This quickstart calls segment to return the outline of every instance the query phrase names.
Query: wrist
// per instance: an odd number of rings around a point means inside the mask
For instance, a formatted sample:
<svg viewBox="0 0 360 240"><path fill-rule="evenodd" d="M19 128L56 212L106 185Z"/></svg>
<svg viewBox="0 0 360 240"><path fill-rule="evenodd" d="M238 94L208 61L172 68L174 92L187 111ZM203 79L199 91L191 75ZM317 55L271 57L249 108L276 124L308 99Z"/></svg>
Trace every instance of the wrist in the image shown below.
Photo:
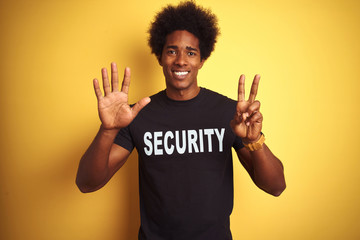
<svg viewBox="0 0 360 240"><path fill-rule="evenodd" d="M261 131L259 134L255 139L251 140L250 139L245 137L246 138L242 138L242 142L245 144L249 144L254 143L258 141L259 141L263 134Z"/></svg>
<svg viewBox="0 0 360 240"><path fill-rule="evenodd" d="M110 136L114 136L114 135L116 136L120 129L112 128L113 129L108 129L103 126L103 124L101 124L99 132L100 131L102 134Z"/></svg>
<svg viewBox="0 0 360 240"><path fill-rule="evenodd" d="M265 138L263 133L261 133L259 137L256 141L248 142L244 142L243 140L244 147L251 152L258 150L263 148L263 143L264 145Z"/></svg>

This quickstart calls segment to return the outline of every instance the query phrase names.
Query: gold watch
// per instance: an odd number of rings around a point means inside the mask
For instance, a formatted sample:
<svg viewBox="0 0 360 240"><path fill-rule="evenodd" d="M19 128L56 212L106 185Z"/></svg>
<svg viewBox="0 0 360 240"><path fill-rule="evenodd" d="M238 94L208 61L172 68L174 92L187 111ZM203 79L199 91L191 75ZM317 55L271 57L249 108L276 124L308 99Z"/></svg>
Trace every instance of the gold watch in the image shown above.
<svg viewBox="0 0 360 240"><path fill-rule="evenodd" d="M262 149L264 141L265 141L265 137L263 133L261 133L260 139L258 141L250 143L247 144L243 143L246 149L248 149L250 151L255 151L261 149Z"/></svg>

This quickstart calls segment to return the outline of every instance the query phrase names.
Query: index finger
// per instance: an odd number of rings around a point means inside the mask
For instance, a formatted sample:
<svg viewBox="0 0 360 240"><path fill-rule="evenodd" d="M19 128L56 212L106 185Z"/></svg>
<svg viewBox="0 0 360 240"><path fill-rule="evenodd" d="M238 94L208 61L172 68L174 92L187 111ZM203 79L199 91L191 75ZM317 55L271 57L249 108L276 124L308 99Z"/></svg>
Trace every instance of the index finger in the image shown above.
<svg viewBox="0 0 360 240"><path fill-rule="evenodd" d="M260 75L256 74L253 81L251 88L250 94L249 96L249 100L247 100L251 103L253 103L255 100L257 93L259 83L260 79Z"/></svg>
<svg viewBox="0 0 360 240"><path fill-rule="evenodd" d="M238 102L245 101L245 86L244 88L245 82L245 75L242 74L239 79L238 92L238 101L240 101Z"/></svg>

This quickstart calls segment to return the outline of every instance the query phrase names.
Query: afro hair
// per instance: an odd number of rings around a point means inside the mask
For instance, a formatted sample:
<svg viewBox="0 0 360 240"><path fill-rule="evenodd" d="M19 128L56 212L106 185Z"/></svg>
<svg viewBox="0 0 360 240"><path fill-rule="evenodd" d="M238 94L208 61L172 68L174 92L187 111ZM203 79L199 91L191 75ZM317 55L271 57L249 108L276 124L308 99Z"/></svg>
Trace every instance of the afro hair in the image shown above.
<svg viewBox="0 0 360 240"><path fill-rule="evenodd" d="M164 47L167 35L177 30L185 30L191 33L199 39L199 44L201 60L206 60L214 49L217 37L220 33L217 18L210 10L197 5L192 1L185 1L176 6L169 5L164 8L156 15L154 20L151 24L148 32L150 36L149 35L148 43L152 51L159 60L162 54L163 48Z"/></svg>

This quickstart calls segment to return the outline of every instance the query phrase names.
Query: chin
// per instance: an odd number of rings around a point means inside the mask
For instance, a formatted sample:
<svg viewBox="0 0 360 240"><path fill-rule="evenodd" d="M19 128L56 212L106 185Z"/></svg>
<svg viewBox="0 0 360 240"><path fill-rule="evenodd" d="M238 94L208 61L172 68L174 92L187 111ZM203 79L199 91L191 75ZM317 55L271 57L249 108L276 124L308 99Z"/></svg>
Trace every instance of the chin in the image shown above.
<svg viewBox="0 0 360 240"><path fill-rule="evenodd" d="M171 83L167 85L169 87L175 90L181 91L184 90L191 88L191 85L183 82L176 82L178 83L171 82Z"/></svg>

